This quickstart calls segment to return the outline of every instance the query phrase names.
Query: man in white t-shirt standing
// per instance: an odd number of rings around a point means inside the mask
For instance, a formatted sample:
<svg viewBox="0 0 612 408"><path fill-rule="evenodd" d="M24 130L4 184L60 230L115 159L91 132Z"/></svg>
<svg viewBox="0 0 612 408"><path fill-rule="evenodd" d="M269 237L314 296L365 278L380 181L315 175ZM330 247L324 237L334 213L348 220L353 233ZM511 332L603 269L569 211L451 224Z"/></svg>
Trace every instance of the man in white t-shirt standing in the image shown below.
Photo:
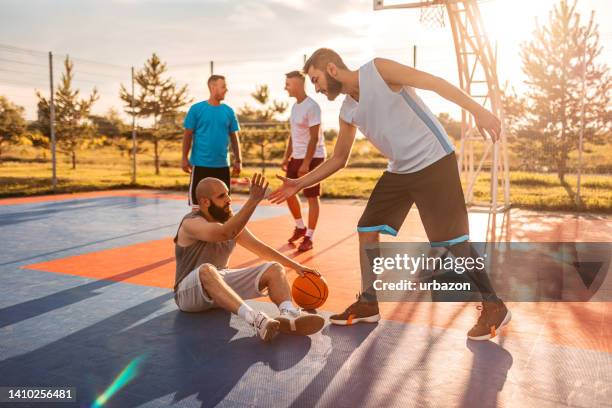
<svg viewBox="0 0 612 408"><path fill-rule="evenodd" d="M304 176L323 162L326 155L321 126L321 110L319 106L313 99L306 95L305 88L305 76L299 71L293 71L286 74L285 89L291 97L296 98L296 102L292 107L290 121L291 132L283 162L282 167L286 172L287 178L294 179ZM296 224L293 234L288 241L292 243L302 238L298 251L306 251L313 248L313 235L318 221L320 204L319 198L320 194L320 184L316 184L303 190L308 202L308 229L302 218L300 202L298 196L292 196L287 200L288 206Z"/></svg>

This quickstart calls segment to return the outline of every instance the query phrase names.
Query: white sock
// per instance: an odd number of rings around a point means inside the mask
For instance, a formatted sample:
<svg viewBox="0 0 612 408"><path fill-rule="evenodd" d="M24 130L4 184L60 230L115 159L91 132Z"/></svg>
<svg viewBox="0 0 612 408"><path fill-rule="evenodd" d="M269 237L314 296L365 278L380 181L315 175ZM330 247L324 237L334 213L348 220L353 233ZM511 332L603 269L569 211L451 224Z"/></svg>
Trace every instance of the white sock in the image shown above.
<svg viewBox="0 0 612 408"><path fill-rule="evenodd" d="M243 303L239 308L237 314L242 318L248 323L252 325L253 324L255 319L256 313L252 308L245 303Z"/></svg>
<svg viewBox="0 0 612 408"><path fill-rule="evenodd" d="M307 229L306 236L311 238L312 239L314 233L314 229Z"/></svg>
<svg viewBox="0 0 612 408"><path fill-rule="evenodd" d="M299 218L301 219L295 219L296 227L300 229L304 229L305 227L305 223L304 225L303 219Z"/></svg>
<svg viewBox="0 0 612 408"><path fill-rule="evenodd" d="M298 310L290 300L286 300L288 301L284 301L278 306L280 311L284 310L297 312Z"/></svg>

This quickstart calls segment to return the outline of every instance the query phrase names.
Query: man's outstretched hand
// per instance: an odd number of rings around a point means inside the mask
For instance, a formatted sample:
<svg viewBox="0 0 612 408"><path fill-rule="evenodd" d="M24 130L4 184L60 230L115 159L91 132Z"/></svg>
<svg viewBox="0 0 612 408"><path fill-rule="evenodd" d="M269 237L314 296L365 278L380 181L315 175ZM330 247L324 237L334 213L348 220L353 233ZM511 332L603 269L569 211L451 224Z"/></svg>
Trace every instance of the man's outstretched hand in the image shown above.
<svg viewBox="0 0 612 408"><path fill-rule="evenodd" d="M250 186L249 199L253 200L256 202L262 201L265 197L266 191L269 185L264 176L258 173L255 173L250 181Z"/></svg>
<svg viewBox="0 0 612 408"><path fill-rule="evenodd" d="M296 179L291 179L281 176L277 175L276 177L284 183L280 187L270 194L269 199L272 203L279 204L285 201L292 196L298 193L299 189L298 184Z"/></svg>
<svg viewBox="0 0 612 408"><path fill-rule="evenodd" d="M488 135L494 143L500 138L501 134L501 123L500 119L488 110L483 108L474 116L476 124L483 138L486 140L486 136Z"/></svg>

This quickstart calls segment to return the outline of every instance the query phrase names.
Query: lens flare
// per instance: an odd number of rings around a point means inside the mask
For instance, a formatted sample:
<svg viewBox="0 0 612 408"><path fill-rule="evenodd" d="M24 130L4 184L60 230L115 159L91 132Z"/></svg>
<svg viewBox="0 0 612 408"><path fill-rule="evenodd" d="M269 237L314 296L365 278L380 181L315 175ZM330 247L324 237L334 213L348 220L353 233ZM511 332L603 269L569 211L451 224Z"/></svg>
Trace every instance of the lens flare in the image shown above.
<svg viewBox="0 0 612 408"><path fill-rule="evenodd" d="M96 399L90 408L100 408L117 392L135 378L139 373L139 367L144 360L146 356L139 356L131 361L121 372L107 389L99 396Z"/></svg>

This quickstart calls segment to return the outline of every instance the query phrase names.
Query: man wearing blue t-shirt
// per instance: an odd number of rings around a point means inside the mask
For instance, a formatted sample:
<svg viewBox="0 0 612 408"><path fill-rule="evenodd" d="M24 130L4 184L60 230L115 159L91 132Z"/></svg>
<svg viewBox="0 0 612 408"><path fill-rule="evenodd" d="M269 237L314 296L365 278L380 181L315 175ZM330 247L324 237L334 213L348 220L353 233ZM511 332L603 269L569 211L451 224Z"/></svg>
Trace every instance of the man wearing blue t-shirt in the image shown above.
<svg viewBox="0 0 612 408"><path fill-rule="evenodd" d="M207 82L210 93L209 100L199 102L191 106L184 120L184 126L185 130L183 144L182 168L185 172L190 173L189 204L192 208L198 208L195 191L199 181L207 177L212 177L222 180L230 189L230 176L228 147L231 140L234 161L231 175L238 176L241 170L241 152L238 134L239 126L236 116L232 108L222 102L227 92L226 79L220 75L211 75Z"/></svg>

